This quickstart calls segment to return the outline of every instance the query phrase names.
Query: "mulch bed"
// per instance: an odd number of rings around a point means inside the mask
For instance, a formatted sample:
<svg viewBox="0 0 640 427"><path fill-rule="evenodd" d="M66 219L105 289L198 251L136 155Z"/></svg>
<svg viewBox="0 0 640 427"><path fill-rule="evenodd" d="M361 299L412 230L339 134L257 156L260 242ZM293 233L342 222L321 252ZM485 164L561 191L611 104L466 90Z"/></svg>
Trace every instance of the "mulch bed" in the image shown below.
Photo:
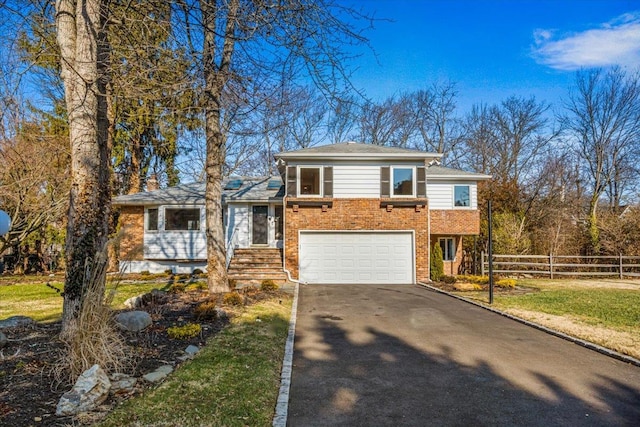
<svg viewBox="0 0 640 427"><path fill-rule="evenodd" d="M54 373L63 348L58 338L61 324L57 322L47 324L37 323L31 326L2 330L10 341L0 352L0 426L64 426L91 423L91 419L55 416L56 406L62 394L71 389L73 383L61 383L56 380ZM122 333L124 339L134 357L129 371L124 373L140 377L162 365L175 363L190 344L202 347L208 339L217 333L229 322L225 319L205 320L195 318L193 310L197 304L207 298L208 293L204 291L192 291L167 295L167 302L145 307L154 320L153 325L138 333ZM171 339L165 330L170 326L182 325L189 322L199 323L202 328L201 334L193 339L185 340ZM110 396L103 407L106 411L128 396ZM133 394L137 394L152 386L140 378Z"/></svg>

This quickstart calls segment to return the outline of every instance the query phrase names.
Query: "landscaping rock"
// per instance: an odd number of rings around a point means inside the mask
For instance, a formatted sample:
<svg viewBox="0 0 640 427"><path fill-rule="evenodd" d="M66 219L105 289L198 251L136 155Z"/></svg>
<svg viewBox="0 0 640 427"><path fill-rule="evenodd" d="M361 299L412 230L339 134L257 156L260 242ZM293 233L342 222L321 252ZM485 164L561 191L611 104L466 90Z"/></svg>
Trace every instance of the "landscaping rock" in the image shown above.
<svg viewBox="0 0 640 427"><path fill-rule="evenodd" d="M141 295L134 296L125 300L123 304L127 308L132 309L139 308L141 305L141 301L144 294L139 294Z"/></svg>
<svg viewBox="0 0 640 427"><path fill-rule="evenodd" d="M154 371L143 376L143 379L149 382L156 383L161 381L165 379L173 370L173 366L169 365L162 365Z"/></svg>
<svg viewBox="0 0 640 427"><path fill-rule="evenodd" d="M2 348L7 345L8 340L5 334L1 332L0 333L0 348Z"/></svg>
<svg viewBox="0 0 640 427"><path fill-rule="evenodd" d="M119 313L115 318L116 322L120 328L127 331L136 332L141 331L153 323L151 317L148 312L142 311L132 311L128 312Z"/></svg>
<svg viewBox="0 0 640 427"><path fill-rule="evenodd" d="M4 329L9 328L27 326L31 325L34 323L33 319L27 316L13 316L6 319L0 321L0 329Z"/></svg>
<svg viewBox="0 0 640 427"><path fill-rule="evenodd" d="M151 292L135 296L128 299L124 302L125 306L132 309L141 308L151 305L158 305L165 304L168 300L168 296L167 292L157 289L151 290Z"/></svg>
<svg viewBox="0 0 640 427"><path fill-rule="evenodd" d="M137 378L121 373L115 373L110 376L111 387L110 392L112 394L119 394L132 392L137 382Z"/></svg>
<svg viewBox="0 0 640 427"><path fill-rule="evenodd" d="M111 384L106 374L99 365L95 364L89 369L82 373L71 390L63 394L58 403L56 411L56 415L60 416L73 415L92 410L105 401L108 396Z"/></svg>
<svg viewBox="0 0 640 427"><path fill-rule="evenodd" d="M193 356L200 351L200 347L194 345L190 345L185 349L185 353L190 356Z"/></svg>

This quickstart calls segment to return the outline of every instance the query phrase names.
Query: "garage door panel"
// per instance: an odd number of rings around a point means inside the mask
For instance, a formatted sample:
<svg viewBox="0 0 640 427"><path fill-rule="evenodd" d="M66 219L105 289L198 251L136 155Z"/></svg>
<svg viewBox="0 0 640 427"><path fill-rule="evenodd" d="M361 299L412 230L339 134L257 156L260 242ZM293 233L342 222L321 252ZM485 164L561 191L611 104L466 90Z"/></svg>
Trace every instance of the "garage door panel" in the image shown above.
<svg viewBox="0 0 640 427"><path fill-rule="evenodd" d="M312 283L413 283L414 271L414 253L413 234L409 232L393 232L389 233L373 232L300 232L299 257L300 281Z"/></svg>

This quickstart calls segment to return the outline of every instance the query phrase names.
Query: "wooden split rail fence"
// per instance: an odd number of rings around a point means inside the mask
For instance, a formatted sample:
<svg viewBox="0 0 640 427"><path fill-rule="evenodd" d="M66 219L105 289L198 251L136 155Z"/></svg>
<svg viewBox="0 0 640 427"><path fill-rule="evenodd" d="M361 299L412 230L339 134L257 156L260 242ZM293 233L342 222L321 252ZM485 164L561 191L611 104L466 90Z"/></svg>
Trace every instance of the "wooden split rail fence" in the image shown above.
<svg viewBox="0 0 640 427"><path fill-rule="evenodd" d="M552 279L557 276L588 276L593 277L600 276L617 277L621 279L625 277L640 277L640 256L586 256L564 255L497 255L493 254L493 273L498 274L515 275L519 274L526 275L547 276ZM482 275L486 275L488 271L489 255L483 252L481 265Z"/></svg>

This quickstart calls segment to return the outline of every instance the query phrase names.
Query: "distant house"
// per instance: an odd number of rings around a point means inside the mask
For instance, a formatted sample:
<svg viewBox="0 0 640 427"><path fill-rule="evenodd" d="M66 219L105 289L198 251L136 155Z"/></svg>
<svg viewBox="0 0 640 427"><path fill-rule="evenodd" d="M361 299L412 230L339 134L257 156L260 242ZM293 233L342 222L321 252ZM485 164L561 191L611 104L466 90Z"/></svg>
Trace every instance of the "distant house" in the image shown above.
<svg viewBox="0 0 640 427"><path fill-rule="evenodd" d="M244 280L267 277L279 273L278 279L288 277L308 283L412 283L429 280L429 250L435 245L441 245L445 261L445 272L455 275L462 258L461 236L479 234L479 213L477 207L477 182L489 176L439 166L440 154L398 148L355 143L341 143L276 154L281 176L270 177L233 177L224 181L223 216L231 276ZM178 273L206 267L206 253L204 203L204 183L194 183L161 190L117 197L113 204L120 207L123 238L120 243L120 269L127 272L172 270Z"/></svg>

